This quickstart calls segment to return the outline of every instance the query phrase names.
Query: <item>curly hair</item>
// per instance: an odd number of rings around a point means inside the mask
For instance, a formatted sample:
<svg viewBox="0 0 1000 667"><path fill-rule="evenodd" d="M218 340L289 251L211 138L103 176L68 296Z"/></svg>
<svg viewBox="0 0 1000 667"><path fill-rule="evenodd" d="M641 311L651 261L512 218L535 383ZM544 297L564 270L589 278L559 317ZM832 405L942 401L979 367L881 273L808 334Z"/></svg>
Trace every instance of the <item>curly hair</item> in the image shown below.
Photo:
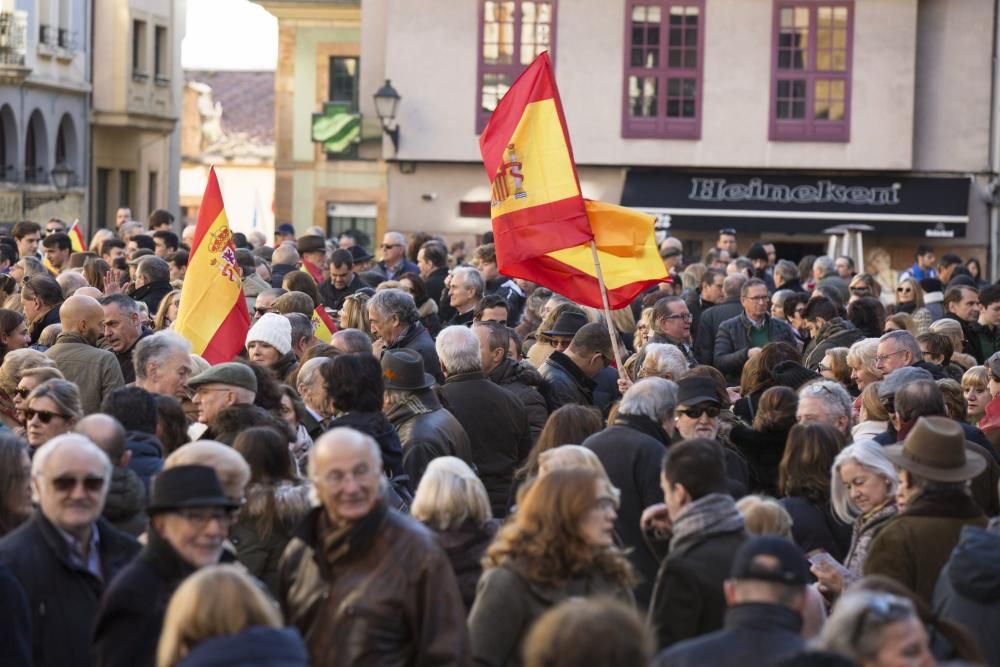
<svg viewBox="0 0 1000 667"><path fill-rule="evenodd" d="M580 530L581 521L595 506L598 500L598 483L603 480L596 471L581 468L555 470L536 480L519 494L518 510L500 532L489 548L483 560L484 570L506 565L513 566L533 584L559 585L585 572L594 570L623 585L630 586L634 584L634 574L630 563L616 547L596 548L585 540Z"/></svg>

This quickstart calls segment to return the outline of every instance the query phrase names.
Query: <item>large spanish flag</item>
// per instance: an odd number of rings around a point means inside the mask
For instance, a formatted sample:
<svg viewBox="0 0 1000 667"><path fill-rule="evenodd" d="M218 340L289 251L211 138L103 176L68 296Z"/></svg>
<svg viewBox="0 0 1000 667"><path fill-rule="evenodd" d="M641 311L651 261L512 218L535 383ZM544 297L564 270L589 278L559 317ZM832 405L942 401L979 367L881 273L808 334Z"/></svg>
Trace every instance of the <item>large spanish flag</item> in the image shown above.
<svg viewBox="0 0 1000 667"><path fill-rule="evenodd" d="M517 79L498 104L480 139L481 154L491 183L491 213L499 272L541 284L583 305L599 308L603 305L591 244L595 242L611 309L624 307L647 287L662 281L667 275L655 241L652 217L629 209L583 199L558 92L547 53L542 53Z"/></svg>
<svg viewBox="0 0 1000 667"><path fill-rule="evenodd" d="M212 167L200 208L187 271L182 288L178 317L173 329L190 341L194 352L213 364L228 362L243 349L250 320L242 288L242 279L217 177Z"/></svg>

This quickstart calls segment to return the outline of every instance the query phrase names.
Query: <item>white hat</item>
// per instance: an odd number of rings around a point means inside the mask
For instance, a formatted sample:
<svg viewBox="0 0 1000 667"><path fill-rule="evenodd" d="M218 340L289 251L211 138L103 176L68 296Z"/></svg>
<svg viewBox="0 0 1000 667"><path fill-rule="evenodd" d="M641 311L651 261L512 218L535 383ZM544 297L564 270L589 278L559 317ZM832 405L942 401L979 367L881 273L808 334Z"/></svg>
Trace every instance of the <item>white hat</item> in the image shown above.
<svg viewBox="0 0 1000 667"><path fill-rule="evenodd" d="M291 339L291 325L288 319L282 315L271 313L266 313L252 326L247 335L245 345L249 345L253 340L268 344L277 349L279 353L285 354L291 351L292 344Z"/></svg>

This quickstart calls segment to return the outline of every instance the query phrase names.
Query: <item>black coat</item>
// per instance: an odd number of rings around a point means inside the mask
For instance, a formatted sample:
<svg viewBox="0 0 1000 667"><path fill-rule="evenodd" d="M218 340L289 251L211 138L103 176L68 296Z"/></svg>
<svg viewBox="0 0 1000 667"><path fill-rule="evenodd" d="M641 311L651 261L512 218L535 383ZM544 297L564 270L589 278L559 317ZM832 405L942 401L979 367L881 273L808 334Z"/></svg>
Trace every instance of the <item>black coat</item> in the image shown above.
<svg viewBox="0 0 1000 667"><path fill-rule="evenodd" d="M389 407L385 414L398 433L403 452L402 465L405 472L409 477L412 489L416 489L429 463L435 458L443 456L454 456L472 465L472 453L469 437L460 423L448 410L444 409L431 388L416 393L408 399Z"/></svg>
<svg viewBox="0 0 1000 667"><path fill-rule="evenodd" d="M450 411L459 421L469 436L473 461L489 495L494 515L499 518L507 515L507 500L514 472L525 460L532 446L531 433L523 406L516 396L493 383L481 371L451 375L440 390Z"/></svg>
<svg viewBox="0 0 1000 667"><path fill-rule="evenodd" d="M802 365L811 370L818 371L818 367L822 361L828 350L838 347L848 348L853 344L866 336L851 323L839 317L835 317L825 324L807 346L803 354Z"/></svg>
<svg viewBox="0 0 1000 667"><path fill-rule="evenodd" d="M399 436L387 417L381 412L359 412L346 413L330 422L329 428L344 427L349 427L371 436L379 444L384 468L391 478L403 473L402 458L402 450Z"/></svg>
<svg viewBox="0 0 1000 667"><path fill-rule="evenodd" d="M273 628L259 625L249 627L233 635L221 635L207 639L195 645L187 655L178 663L176 667L309 667L309 659L302 639L297 630L293 628Z"/></svg>
<svg viewBox="0 0 1000 667"><path fill-rule="evenodd" d="M828 552L839 562L843 561L850 548L852 525L843 523L834 514L832 508L828 503L825 507L816 505L804 497L790 495L779 500L793 520L792 531L793 539L802 550L807 553L817 549L822 549Z"/></svg>
<svg viewBox="0 0 1000 667"><path fill-rule="evenodd" d="M440 310L443 301L447 306L447 299L443 299L442 296L444 289L445 280L449 274L449 270L446 266L436 269L424 279L426 293L438 306Z"/></svg>
<svg viewBox="0 0 1000 667"><path fill-rule="evenodd" d="M527 416L532 435L532 442L536 441L548 418L549 413L546 402L541 392L543 388L543 380L541 375L528 361L517 362L507 357L488 374L492 381L515 395L522 403Z"/></svg>
<svg viewBox="0 0 1000 667"><path fill-rule="evenodd" d="M30 341L31 345L36 345L43 330L48 326L52 324L60 324L61 320L59 314L59 306L58 304L47 312L43 318L29 326Z"/></svg>
<svg viewBox="0 0 1000 667"><path fill-rule="evenodd" d="M271 267L271 288L280 288L282 285L284 277L290 272L298 270L295 266L287 264L273 264Z"/></svg>
<svg viewBox="0 0 1000 667"><path fill-rule="evenodd" d="M698 331L694 341L694 355L699 363L706 365L713 365L715 340L716 333L722 322L739 315L743 310L739 297L734 297L703 311L699 322Z"/></svg>
<svg viewBox="0 0 1000 667"><path fill-rule="evenodd" d="M126 435L126 447L132 453L127 467L138 475L148 493L150 486L150 480L162 469L164 461L163 448L159 440L155 435L138 431L128 431Z"/></svg>
<svg viewBox="0 0 1000 667"><path fill-rule="evenodd" d="M438 384L443 383L444 378L436 351L434 342L428 332L420 322L415 322L408 327L399 338L384 348L383 352L393 349L411 349L420 354L424 362L424 371L433 376Z"/></svg>
<svg viewBox="0 0 1000 667"><path fill-rule="evenodd" d="M630 551L628 556L640 578L639 584L634 590L637 604L642 610L648 606L659 562L646 541L640 526L641 513L646 507L663 501L663 492L660 485L660 468L669 443L667 433L650 418L640 415L626 415L619 412L613 425L588 437L582 444L595 453L603 465L612 483L621 493L615 532Z"/></svg>
<svg viewBox="0 0 1000 667"><path fill-rule="evenodd" d="M723 582L728 578L735 553L747 537L744 529L707 535L686 548L671 551L660 566L649 611L649 620L656 633L657 647L662 649L678 642L718 630L723 626L726 604L723 591Z"/></svg>
<svg viewBox="0 0 1000 667"><path fill-rule="evenodd" d="M184 561L168 542L151 529L147 533L148 541L141 554L126 567L111 583L101 603L94 628L93 645L98 667L151 667L156 664L156 652L166 610L173 593L183 580L195 571L194 567Z"/></svg>
<svg viewBox="0 0 1000 667"><path fill-rule="evenodd" d="M593 393L596 385L592 379L586 376L572 360L560 351L553 351L542 365L539 371L545 383L543 393L550 413L567 404L594 405Z"/></svg>
<svg viewBox="0 0 1000 667"><path fill-rule="evenodd" d="M30 610L28 600L23 589L11 572L4 566L0 564L0 656L4 658L4 663L13 667L31 666L32 662Z"/></svg>
<svg viewBox="0 0 1000 667"><path fill-rule="evenodd" d="M713 364L719 371L723 373L730 384L738 384L743 367L748 360L748 351L752 347L750 330L752 321L743 313L735 317L725 321L719 325L715 340ZM795 346L796 342L791 326L783 321L766 314L764 318L764 325L768 331L768 343L785 342Z"/></svg>
<svg viewBox="0 0 1000 667"><path fill-rule="evenodd" d="M478 582L482 574L482 557L495 536L500 527L500 521L493 518L481 526L469 518L460 525L447 531L435 531L439 542L444 549L453 569L467 613L470 610L474 601Z"/></svg>
<svg viewBox="0 0 1000 667"><path fill-rule="evenodd" d="M150 315L155 315L163 298L167 296L173 289L169 281L157 281L143 286L134 290L131 296L135 301L141 301L145 303L149 309Z"/></svg>
<svg viewBox="0 0 1000 667"><path fill-rule="evenodd" d="M749 491L756 493L762 493L772 496L778 497L778 468L785 449L789 429L770 431L757 431L741 423L733 424L729 434L729 441L743 454L749 469Z"/></svg>
<svg viewBox="0 0 1000 667"><path fill-rule="evenodd" d="M366 286L357 273L352 273L352 279L345 288L339 289L334 286L330 278L323 281L318 287L318 291L320 295L323 305L328 308L339 311L342 307L343 303L347 296L355 293Z"/></svg>
<svg viewBox="0 0 1000 667"><path fill-rule="evenodd" d="M135 348L139 341L153 334L153 330L146 327L141 327L140 335L136 342L127 350L120 353L116 353L110 349L115 355L120 367L125 384L133 384L136 380L136 376L133 359L133 353Z"/></svg>
<svg viewBox="0 0 1000 667"><path fill-rule="evenodd" d="M725 614L725 628L708 634L679 643L658 655L652 667L745 667L749 665L756 667L771 667L805 649L805 642L801 635L802 618L798 612L784 606L760 603L748 603L730 607Z"/></svg>
<svg viewBox="0 0 1000 667"><path fill-rule="evenodd" d="M5 565L19 581L27 597L31 610L33 664L37 667L93 664L91 660L91 629L98 612L100 598L107 585L139 552L140 546L133 538L117 530L103 518L97 521L102 578L96 577L83 567L71 561L67 542L57 528L37 511L33 518L0 540L0 565Z"/></svg>

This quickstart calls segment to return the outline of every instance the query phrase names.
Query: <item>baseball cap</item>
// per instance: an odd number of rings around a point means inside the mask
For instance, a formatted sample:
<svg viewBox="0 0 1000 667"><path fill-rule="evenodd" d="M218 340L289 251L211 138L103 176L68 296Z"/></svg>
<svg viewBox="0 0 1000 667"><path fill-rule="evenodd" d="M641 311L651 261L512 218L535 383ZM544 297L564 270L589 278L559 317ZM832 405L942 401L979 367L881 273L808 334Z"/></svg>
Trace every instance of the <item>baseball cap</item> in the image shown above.
<svg viewBox="0 0 1000 667"><path fill-rule="evenodd" d="M736 552L730 572L730 579L766 581L794 586L804 586L810 582L807 560L799 548L786 538L772 535L753 537L744 542Z"/></svg>
<svg viewBox="0 0 1000 667"><path fill-rule="evenodd" d="M699 376L688 376L678 381L678 406L688 406L708 402L721 405L716 383L710 378Z"/></svg>

